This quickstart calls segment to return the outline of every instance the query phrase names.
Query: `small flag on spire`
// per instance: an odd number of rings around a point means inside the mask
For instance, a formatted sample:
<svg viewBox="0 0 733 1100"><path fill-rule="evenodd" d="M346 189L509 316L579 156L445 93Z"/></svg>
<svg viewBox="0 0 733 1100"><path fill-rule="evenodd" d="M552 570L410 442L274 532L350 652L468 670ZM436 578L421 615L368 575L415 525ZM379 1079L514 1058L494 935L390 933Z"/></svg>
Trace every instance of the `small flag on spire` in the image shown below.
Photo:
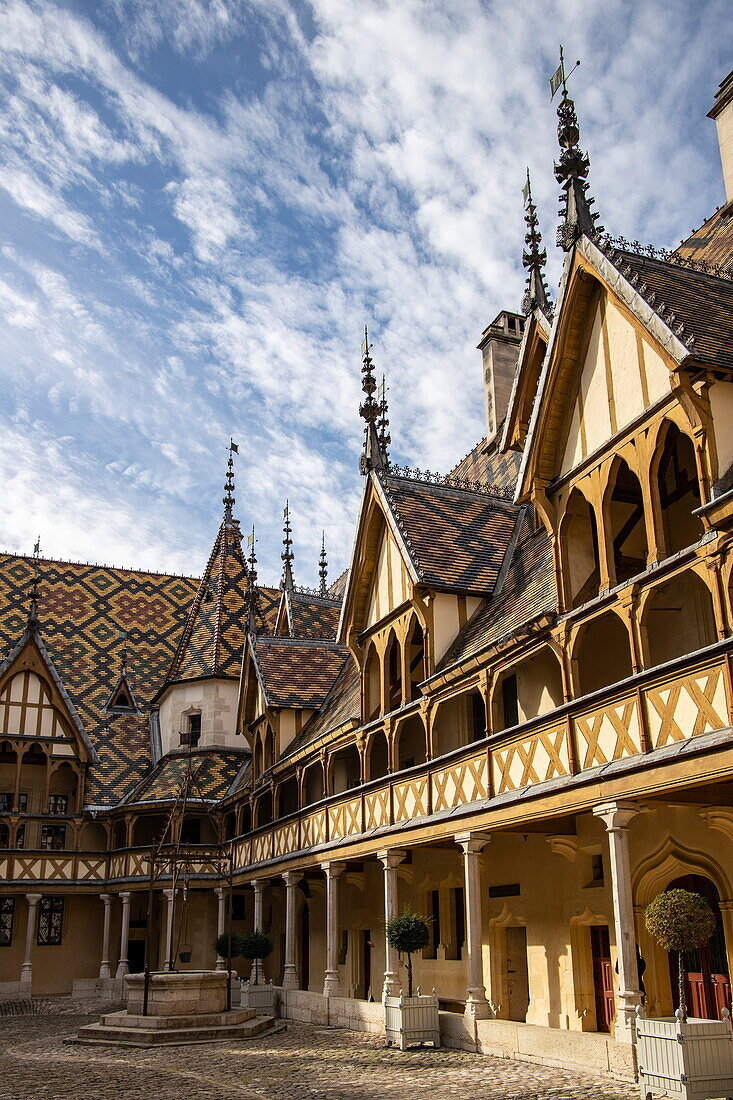
<svg viewBox="0 0 733 1100"><path fill-rule="evenodd" d="M34 545L33 554L36 555L40 554L40 535L39 535L37 540Z"/></svg>
<svg viewBox="0 0 733 1100"><path fill-rule="evenodd" d="M238 444L234 443L232 439L230 439L230 451L239 454L239 449Z"/></svg>
<svg viewBox="0 0 733 1100"><path fill-rule="evenodd" d="M527 169L527 177L522 193L525 206L526 207L531 195L531 186L529 173L529 169Z"/></svg>
<svg viewBox="0 0 733 1100"><path fill-rule="evenodd" d="M551 100L553 99L559 87L565 81L564 64L561 60L561 62L554 74L550 77L549 81L551 92Z"/></svg>
<svg viewBox="0 0 733 1100"><path fill-rule="evenodd" d="M254 530L252 533L247 536L247 546L249 547L253 547L254 545L255 540L254 535Z"/></svg>

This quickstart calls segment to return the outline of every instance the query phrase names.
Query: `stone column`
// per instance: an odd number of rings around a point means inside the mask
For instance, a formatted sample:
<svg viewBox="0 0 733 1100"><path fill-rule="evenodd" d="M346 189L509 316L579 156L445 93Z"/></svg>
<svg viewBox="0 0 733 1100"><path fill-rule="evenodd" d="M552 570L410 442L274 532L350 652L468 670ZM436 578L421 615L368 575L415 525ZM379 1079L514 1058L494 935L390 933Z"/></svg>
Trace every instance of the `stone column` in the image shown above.
<svg viewBox="0 0 733 1100"><path fill-rule="evenodd" d="M170 959L172 950L174 906L173 902L174 896L174 889L165 889L162 892L167 902L164 948L163 971L170 972Z"/></svg>
<svg viewBox="0 0 733 1100"><path fill-rule="evenodd" d="M635 1029L636 1007L642 1002L639 985L630 861L628 828L630 822L639 812L639 804L631 802L608 802L595 807L592 812L604 822L608 834L612 893L613 899L615 932L618 961L618 985L615 1036L618 1041L629 1043L635 1042Z"/></svg>
<svg viewBox="0 0 733 1100"><path fill-rule="evenodd" d="M326 877L326 903L327 923L326 968L324 986L324 996L339 996L341 992L338 970L338 954L339 950L338 937L338 904L339 898L338 879L344 868L345 864L336 862L323 862L321 867Z"/></svg>
<svg viewBox="0 0 733 1100"><path fill-rule="evenodd" d="M42 895L38 894L27 894L26 898L28 905L27 923L24 960L22 965L21 974L21 982L32 983L32 963L31 959L33 939L35 927L37 906L41 899Z"/></svg>
<svg viewBox="0 0 733 1100"><path fill-rule="evenodd" d="M218 900L217 925L217 935L218 937L224 934L226 929L226 903L228 891L224 888L218 886L214 891ZM216 970L225 970L227 967L227 960L217 953L216 966Z"/></svg>
<svg viewBox="0 0 733 1100"><path fill-rule="evenodd" d="M101 894L100 899L104 905L103 928L102 958L100 963L99 976L100 979L109 979L111 975L109 956L110 938L111 908L112 897L108 894Z"/></svg>
<svg viewBox="0 0 733 1100"><path fill-rule="evenodd" d="M466 832L455 836L455 841L463 851L464 867L466 938L468 973L468 985L465 1014L475 1019L487 1019L493 1016L486 994L483 973L483 962L482 907L480 873L480 853L490 841L490 837L482 834Z"/></svg>
<svg viewBox="0 0 733 1100"><path fill-rule="evenodd" d="M299 989L299 982L296 961L296 930L297 886L302 876L300 872L286 872L282 875L286 888L286 934L283 985L283 989Z"/></svg>
<svg viewBox="0 0 733 1100"><path fill-rule="evenodd" d="M264 920L263 917L263 905L264 891L267 885L266 880L257 880L252 883L254 894L254 930L262 932Z"/></svg>
<svg viewBox="0 0 733 1100"><path fill-rule="evenodd" d="M398 894L397 867L405 859L407 852L402 849L388 849L377 852L377 856L384 868L385 924L398 914ZM390 946L385 936L385 967L383 987L383 1002L387 995L393 995L399 993L398 966L398 952Z"/></svg>
<svg viewBox="0 0 733 1100"><path fill-rule="evenodd" d="M129 934L130 908L131 892L123 892L119 894L122 904L121 933L120 942L120 954L117 968L115 976L117 980L122 980L129 972L128 950Z"/></svg>

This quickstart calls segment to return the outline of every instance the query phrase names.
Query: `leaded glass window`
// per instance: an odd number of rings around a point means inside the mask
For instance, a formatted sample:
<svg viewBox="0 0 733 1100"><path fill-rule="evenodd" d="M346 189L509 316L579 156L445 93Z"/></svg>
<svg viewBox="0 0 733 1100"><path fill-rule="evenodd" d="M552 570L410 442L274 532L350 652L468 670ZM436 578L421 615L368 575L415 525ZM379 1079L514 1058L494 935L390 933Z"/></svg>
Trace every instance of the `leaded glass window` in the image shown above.
<svg viewBox="0 0 733 1100"><path fill-rule="evenodd" d="M0 898L0 946L11 946L14 919L15 899L11 897Z"/></svg>
<svg viewBox="0 0 733 1100"><path fill-rule="evenodd" d="M62 936L64 905L64 897L42 897L39 907L37 945L59 945L62 941Z"/></svg>

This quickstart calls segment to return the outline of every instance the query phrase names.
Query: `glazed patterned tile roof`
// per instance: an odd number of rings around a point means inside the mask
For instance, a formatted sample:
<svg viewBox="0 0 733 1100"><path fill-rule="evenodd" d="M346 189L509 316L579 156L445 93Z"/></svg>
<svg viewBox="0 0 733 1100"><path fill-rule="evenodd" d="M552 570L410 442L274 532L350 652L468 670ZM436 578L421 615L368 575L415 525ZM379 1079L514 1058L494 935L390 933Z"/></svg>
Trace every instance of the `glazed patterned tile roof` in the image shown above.
<svg viewBox="0 0 733 1100"><path fill-rule="evenodd" d="M239 751L205 750L191 753L191 762L193 777L190 798L218 801L227 794L243 765L250 759L248 751ZM186 752L166 756L157 767L125 800L125 805L176 799L188 767L189 757Z"/></svg>
<svg viewBox="0 0 733 1100"><path fill-rule="evenodd" d="M439 588L486 593L491 592L496 582L515 527L519 509L508 501L490 493L456 488L450 485L382 474L380 481L407 546L420 583Z"/></svg>
<svg viewBox="0 0 733 1100"><path fill-rule="evenodd" d="M221 525L205 569L190 613L167 677L168 681L179 681L211 676L235 678L239 676L244 639L245 603L249 581L248 569L242 547L242 538L237 521L224 521Z"/></svg>
<svg viewBox="0 0 733 1100"><path fill-rule="evenodd" d="M99 760L88 768L86 799L87 805L113 805L143 779L151 764L148 707L165 676L198 585L197 579L94 565L42 560L39 611L41 637L74 704ZM26 625L29 593L34 566L30 558L0 553L0 652L4 655L16 644ZM118 632L126 630L128 677L142 714L106 714L103 709L119 677L123 645Z"/></svg>
<svg viewBox="0 0 733 1100"><path fill-rule="evenodd" d="M359 722L361 713L361 687L358 669L353 659L349 656L319 711L310 718L299 734L289 746L285 755L290 756L331 731L335 730L351 719Z"/></svg>
<svg viewBox="0 0 733 1100"><path fill-rule="evenodd" d="M324 598L295 591L286 593L287 609L291 636L295 638L334 640L338 627L342 601Z"/></svg>
<svg viewBox="0 0 733 1100"><path fill-rule="evenodd" d="M347 587L349 571L346 568L329 587L328 591L330 596L343 600Z"/></svg>
<svg viewBox="0 0 733 1100"><path fill-rule="evenodd" d="M479 482L486 485L492 485L504 490L514 490L518 477L521 455L515 451L500 452L495 442L488 449L485 437L450 471L450 477Z"/></svg>
<svg viewBox="0 0 733 1100"><path fill-rule="evenodd" d="M652 307L665 319L664 313L660 311L660 302L675 314L676 322L684 324L683 344L691 337L695 338L692 350L695 358L728 371L733 369L733 278L717 276L675 263L665 261L622 249L612 249L609 256L627 278L631 275L637 290L648 302L651 295L657 295Z"/></svg>
<svg viewBox="0 0 733 1100"><path fill-rule="evenodd" d="M733 270L733 204L729 203L719 209L697 230L675 250L675 254L685 259L691 259Z"/></svg>
<svg viewBox="0 0 733 1100"><path fill-rule="evenodd" d="M439 664L438 671L456 664L545 614L552 614L557 611L558 603L555 585L551 542L544 529L531 533L525 522L500 592L480 608L462 630Z"/></svg>
<svg viewBox="0 0 733 1100"><path fill-rule="evenodd" d="M252 652L267 699L267 705L301 708L317 708L321 706L342 669L348 655L347 647L332 644L286 638L258 636Z"/></svg>

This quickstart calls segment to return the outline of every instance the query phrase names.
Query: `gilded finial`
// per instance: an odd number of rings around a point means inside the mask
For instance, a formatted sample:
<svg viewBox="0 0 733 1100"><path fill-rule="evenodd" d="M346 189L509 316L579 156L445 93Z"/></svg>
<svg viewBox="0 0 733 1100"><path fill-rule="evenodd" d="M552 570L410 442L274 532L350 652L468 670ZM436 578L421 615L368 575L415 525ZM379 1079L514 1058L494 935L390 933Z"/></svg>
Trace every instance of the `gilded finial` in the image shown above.
<svg viewBox="0 0 733 1100"><path fill-rule="evenodd" d="M290 522L289 509L289 503L286 499L286 503L283 514L284 524L283 528L284 536L283 542L284 550L281 556L283 563L283 572L280 584L280 588L284 590L292 591L294 587L294 581L292 569L292 563L294 559L294 555L292 549L292 530Z"/></svg>
<svg viewBox="0 0 733 1100"><path fill-rule="evenodd" d="M322 544L319 559L319 574L320 580L319 591L319 595L323 597L327 596L328 592L327 587L327 582L328 566L325 545L325 530L322 533Z"/></svg>
<svg viewBox="0 0 733 1100"><path fill-rule="evenodd" d="M525 220L527 227L525 238L526 247L523 252L523 265L528 271L527 285L522 302L522 310L527 316L537 307L550 319L552 312L552 307L549 299L543 271L547 260L547 251L542 247L542 241L537 214L537 209L532 197L530 173L528 167L526 181L523 191L525 206Z"/></svg>
<svg viewBox="0 0 733 1100"><path fill-rule="evenodd" d="M589 157L579 148L580 132L574 103L567 93L567 81L569 74L565 75L563 50L560 46L560 65L550 82L553 97L558 87L562 86L562 97L557 109L558 119L558 139L561 150L559 161L554 166L556 180L562 187L562 205L559 212L563 220L557 232L557 245L568 252L582 235L594 236L600 233L604 227L596 224L599 214L591 211L594 200L587 195L588 187Z"/></svg>

